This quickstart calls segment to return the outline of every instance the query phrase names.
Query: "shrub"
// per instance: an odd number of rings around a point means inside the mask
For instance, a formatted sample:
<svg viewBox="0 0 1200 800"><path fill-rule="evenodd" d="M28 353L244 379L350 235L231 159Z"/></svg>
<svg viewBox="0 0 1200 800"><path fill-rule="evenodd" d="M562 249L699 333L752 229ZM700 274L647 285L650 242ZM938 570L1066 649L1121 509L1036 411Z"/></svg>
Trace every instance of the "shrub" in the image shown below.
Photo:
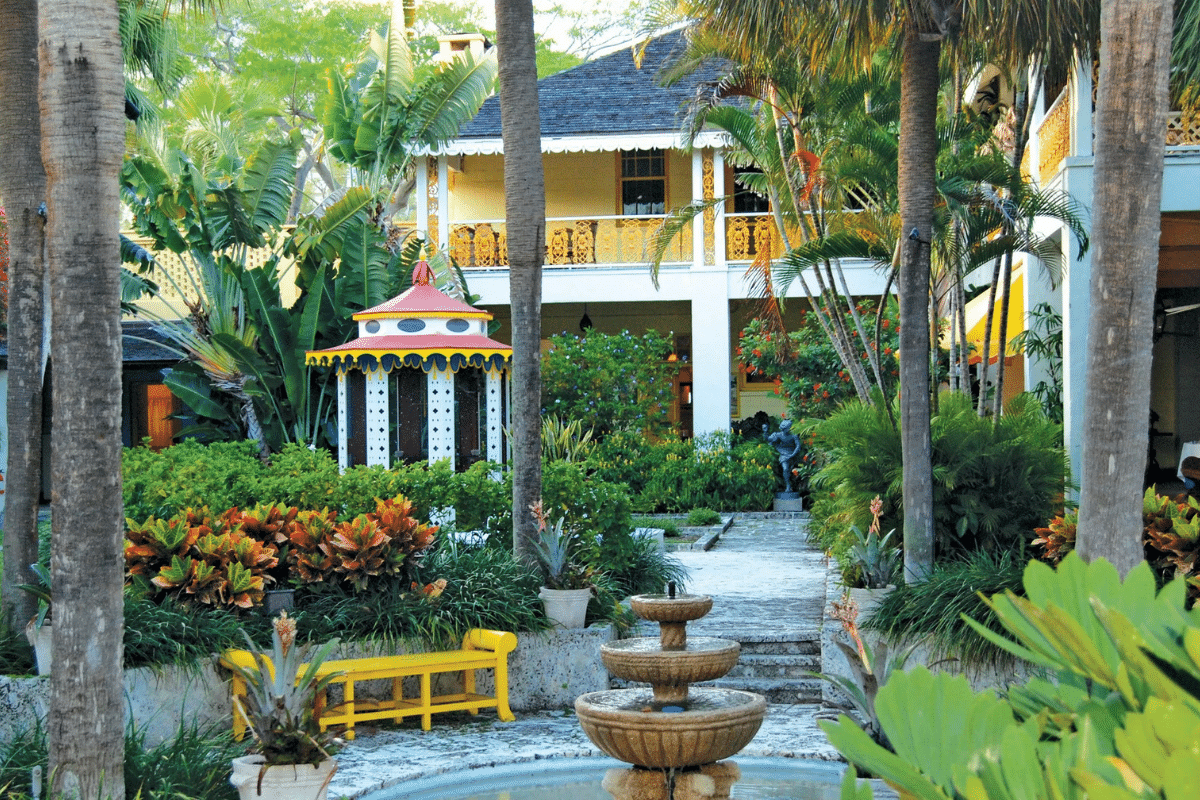
<svg viewBox="0 0 1200 800"><path fill-rule="evenodd" d="M882 632L895 639L926 640L940 657L954 657L973 664L995 663L1008 660L997 647L983 638L965 621L964 616L991 630L1002 631L1003 627L983 597L1010 591L1019 596L1025 596L1022 577L1028 559L1020 551L975 552L960 558L936 563L930 574L921 582L899 585L883 599L866 620L863 627Z"/></svg>
<svg viewBox="0 0 1200 800"><path fill-rule="evenodd" d="M978 418L965 395L945 394L931 423L936 554L942 559L978 549L1010 550L1031 542L1034 531L1061 506L1067 471L1060 426L1046 419L1034 398L1024 394L1012 401L999 421ZM901 528L902 472L900 436L880 402L871 407L853 400L812 430L817 444L823 451L824 465L815 478L812 534L822 546L841 560L850 544L850 526L866 527L870 520L870 503L875 494L883 497L883 529Z"/></svg>
<svg viewBox="0 0 1200 800"><path fill-rule="evenodd" d="M142 520L152 517L169 518L186 508L198 508L206 505L215 508L245 507L258 501L253 489L262 469L254 442L244 441L205 445L189 440L156 453L147 446L124 449L122 460L124 513L129 519Z"/></svg>
<svg viewBox="0 0 1200 800"><path fill-rule="evenodd" d="M168 598L156 603L140 591L126 589L124 603L124 668L129 669L148 666L185 665L232 647L241 646L237 616L224 610L200 605L185 605Z"/></svg>
<svg viewBox="0 0 1200 800"><path fill-rule="evenodd" d="M666 361L674 346L669 339L652 330L638 338L625 331L612 336L591 329L584 335L557 334L551 337L551 347L542 362L542 412L593 425L596 438L601 439L616 430L630 430L652 435L663 435L669 428L668 411L673 401L673 379L679 363Z"/></svg>
<svg viewBox="0 0 1200 800"><path fill-rule="evenodd" d="M307 585L346 581L359 593L379 576L410 575L420 554L431 545L436 529L420 523L412 516L412 504L400 495L390 499L375 501L375 511L338 523L331 511L305 511L274 505L260 506L242 511L234 507L214 516L207 508L186 511L168 520L151 519L139 524L129 519L125 551L128 578L150 596L163 593L182 602L248 609L260 603L267 585Z"/></svg>
<svg viewBox="0 0 1200 800"><path fill-rule="evenodd" d="M689 526L708 526L717 524L721 522L721 517L719 513L709 508L701 507L691 509L686 518L686 524Z"/></svg>
<svg viewBox="0 0 1200 800"><path fill-rule="evenodd" d="M788 404L788 416L796 420L828 417L842 403L856 396L850 377L829 338L813 314L805 309L801 311L803 322L798 330L785 334L774 332L761 320L752 320L740 334L737 354L742 363L738 366L748 373L775 377L776 393L785 397ZM889 390L897 385L898 307L890 302L880 326L880 368ZM859 306L865 330L873 348L876 320L873 303L864 303ZM847 330L854 331L856 325L848 312L844 320ZM858 353L861 360L867 365L866 353ZM874 376L868 365L868 374Z"/></svg>
<svg viewBox="0 0 1200 800"><path fill-rule="evenodd" d="M775 489L775 452L762 441L733 439L725 434L712 434L687 441L676 439L652 442L636 435L625 432L611 435L597 446L586 465L597 478L628 486L634 509L640 513L685 512L698 506L726 510L763 510L771 507Z"/></svg>

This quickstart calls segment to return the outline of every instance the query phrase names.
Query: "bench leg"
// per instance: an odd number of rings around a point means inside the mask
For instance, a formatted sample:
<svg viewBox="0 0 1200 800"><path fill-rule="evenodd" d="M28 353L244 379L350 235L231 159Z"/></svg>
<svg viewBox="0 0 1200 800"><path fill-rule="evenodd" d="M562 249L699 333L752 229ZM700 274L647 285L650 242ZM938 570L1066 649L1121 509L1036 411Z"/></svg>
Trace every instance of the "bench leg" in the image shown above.
<svg viewBox="0 0 1200 800"><path fill-rule="evenodd" d="M344 698L345 713L349 717L344 734L344 738L348 740L355 739L354 723L355 703L355 688L354 680L351 678L344 683Z"/></svg>
<svg viewBox="0 0 1200 800"><path fill-rule="evenodd" d="M421 718L422 731L430 731L432 726L432 705L431 682L431 673L427 671L420 675L421 706L424 712Z"/></svg>
<svg viewBox="0 0 1200 800"><path fill-rule="evenodd" d="M498 657L494 670L495 682L495 694L497 702L497 711L500 721L515 721L515 716L509 708L507 662L506 655Z"/></svg>
<svg viewBox="0 0 1200 800"><path fill-rule="evenodd" d="M476 693L476 677L475 670L471 669L463 670L463 678L464 694L469 695ZM479 709L473 708L468 710L471 715L476 716L479 714Z"/></svg>
<svg viewBox="0 0 1200 800"><path fill-rule="evenodd" d="M240 742L244 739L247 727L247 721L243 711L243 707L239 701L244 702L247 692L245 681L235 674L232 680L231 687L232 732L235 740Z"/></svg>

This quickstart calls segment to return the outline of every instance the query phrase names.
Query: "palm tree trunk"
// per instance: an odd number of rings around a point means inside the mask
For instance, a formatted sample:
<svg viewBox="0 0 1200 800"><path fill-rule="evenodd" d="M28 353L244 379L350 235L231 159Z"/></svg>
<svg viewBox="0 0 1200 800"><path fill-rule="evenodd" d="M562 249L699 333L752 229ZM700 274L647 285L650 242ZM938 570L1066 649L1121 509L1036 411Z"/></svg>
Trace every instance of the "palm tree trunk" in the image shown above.
<svg viewBox="0 0 1200 800"><path fill-rule="evenodd" d="M1002 273L1002 262L1001 257L997 256L994 262L993 274L988 293L988 302L983 333L983 351L981 357L979 395L977 399L977 416L984 417L987 407L986 391L991 350L991 333L993 329L995 303Z"/></svg>
<svg viewBox="0 0 1200 800"><path fill-rule="evenodd" d="M1001 286L1004 292L1001 304L998 332L998 356L996 387L992 411L994 424L998 426L1003 408L1004 386L1006 367L1005 361L1007 354L1008 318L1011 303L1012 281L1012 266L1013 254L1011 248L1004 256L1004 264L1001 280Z"/></svg>
<svg viewBox="0 0 1200 800"><path fill-rule="evenodd" d="M44 381L45 246L43 221L36 212L45 198L46 176L41 162L37 80L37 0L0 0L0 18L7 21L8 30L0 40L0 97L5 97L5 113L0 114L0 195L6 206L9 246L8 375L8 461L5 471L4 563L1 613L20 626L36 612L36 599L15 587L33 580L28 568L38 557L37 517L42 477L42 400Z"/></svg>
<svg viewBox="0 0 1200 800"><path fill-rule="evenodd" d="M124 700L122 677L123 583L120 380L119 217L118 175L124 150L124 87L117 4L98 0L61 0L39 8L39 49L42 155L48 181L48 233L54 354L52 470L54 478L52 552L54 665L48 722L49 762L53 795L86 800L124 796L123 754Z"/></svg>
<svg viewBox="0 0 1200 800"><path fill-rule="evenodd" d="M541 497L540 406L541 279L545 234L545 191L540 139L540 125L531 0L496 0L501 120L504 152L504 175L513 337L512 395L513 459L513 548L518 560L535 563L536 524L529 507Z"/></svg>
<svg viewBox="0 0 1200 800"><path fill-rule="evenodd" d="M922 41L914 23L906 24L901 83L899 186L901 229L906 240L902 251L899 287L900 317L900 340L901 434L903 463L904 547L904 570L907 583L919 580L933 568L934 544L929 382L929 359L930 343L926 317L929 304L930 249L935 195L936 126L940 41Z"/></svg>
<svg viewBox="0 0 1200 800"><path fill-rule="evenodd" d="M1102 36L1096 126L1093 220L1094 261L1092 266L1078 548L1084 559L1107 558L1123 575L1143 560L1141 501L1150 395L1153 303L1156 283L1173 6L1171 0L1110 0L1101 7Z"/></svg>

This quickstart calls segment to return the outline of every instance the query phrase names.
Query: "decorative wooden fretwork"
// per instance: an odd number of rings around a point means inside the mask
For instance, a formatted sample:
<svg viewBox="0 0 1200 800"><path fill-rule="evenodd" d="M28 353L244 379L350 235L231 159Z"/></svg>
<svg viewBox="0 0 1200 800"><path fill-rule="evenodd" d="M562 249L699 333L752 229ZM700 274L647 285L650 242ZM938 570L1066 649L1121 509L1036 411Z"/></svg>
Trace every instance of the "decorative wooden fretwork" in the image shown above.
<svg viewBox="0 0 1200 800"><path fill-rule="evenodd" d="M612 217L595 219L548 220L544 263L548 266L584 266L618 264L645 264L648 257L648 250L662 221L660 217ZM461 222L450 226L449 253L462 268L485 268L508 266L506 228L503 222ZM691 226L686 226L669 244L662 258L664 264L690 263L692 256Z"/></svg>
<svg viewBox="0 0 1200 800"><path fill-rule="evenodd" d="M782 248L773 219L768 216L760 216L755 219L754 232L754 245L756 254L766 252L773 258L779 258L782 254Z"/></svg>
<svg viewBox="0 0 1200 800"><path fill-rule="evenodd" d="M1039 178L1043 185L1057 172L1065 159L1070 153L1070 131L1071 107L1069 95L1064 91L1043 122L1038 134L1039 144Z"/></svg>
<svg viewBox="0 0 1200 800"><path fill-rule="evenodd" d="M472 264L472 233L469 226L451 226L448 248L451 256L459 265Z"/></svg>
<svg viewBox="0 0 1200 800"><path fill-rule="evenodd" d="M550 239L548 245L547 263L554 265L571 264L570 228L556 227L550 230Z"/></svg>
<svg viewBox="0 0 1200 800"><path fill-rule="evenodd" d="M498 257L495 231L489 223L481 223L475 226L474 249L475 255L474 266L487 267L498 266Z"/></svg>
<svg viewBox="0 0 1200 800"><path fill-rule="evenodd" d="M750 233L747 218L743 216L728 216L727 221L726 244L727 260L736 261L748 260L752 257L750 247Z"/></svg>
<svg viewBox="0 0 1200 800"><path fill-rule="evenodd" d="M1181 112L1174 112L1168 118L1166 137L1166 145L1174 146L1200 145L1200 119L1189 120L1190 125L1184 126Z"/></svg>
<svg viewBox="0 0 1200 800"><path fill-rule="evenodd" d="M715 209L710 206L704 212L704 230L703 234L704 248L704 264L715 264ZM715 198L715 175L713 150L705 150L702 159L702 183L703 199L708 202Z"/></svg>
<svg viewBox="0 0 1200 800"><path fill-rule="evenodd" d="M575 224L573 247L573 262L577 264L589 264L595 262L595 247L592 223L587 220L578 220Z"/></svg>
<svg viewBox="0 0 1200 800"><path fill-rule="evenodd" d="M438 246L439 213L439 204L438 163L436 157L428 157L426 161L427 177L427 242L435 248Z"/></svg>

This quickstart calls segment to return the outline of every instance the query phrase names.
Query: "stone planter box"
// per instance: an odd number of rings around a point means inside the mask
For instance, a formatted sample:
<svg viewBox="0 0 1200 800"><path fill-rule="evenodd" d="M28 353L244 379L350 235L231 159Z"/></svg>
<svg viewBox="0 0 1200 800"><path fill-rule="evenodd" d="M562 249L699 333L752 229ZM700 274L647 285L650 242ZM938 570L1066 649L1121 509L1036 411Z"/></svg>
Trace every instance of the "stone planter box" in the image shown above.
<svg viewBox="0 0 1200 800"><path fill-rule="evenodd" d="M601 645L613 638L612 626L595 626L585 629L518 634L519 645L509 658L510 707L516 712L550 709L571 709L578 694L608 689L609 675L600 658ZM126 714L146 735L146 743L151 747L173 736L181 721L230 725L231 713L227 671L216 668L214 659L204 659L185 668L139 668L125 671ZM32 727L36 719L45 719L49 705L49 677L0 676L0 742L8 741L18 732ZM403 646L386 650L368 643L352 643L334 650L331 659L412 652ZM462 691L453 685L462 681L451 675L443 675L433 688L434 692ZM494 691L494 680L490 672L482 671L477 674L479 691L487 693ZM381 697L390 693L390 680L374 687ZM371 697L370 684L360 684L359 697ZM415 694L418 690L415 680L406 690ZM337 702L336 692L331 692L331 702Z"/></svg>

